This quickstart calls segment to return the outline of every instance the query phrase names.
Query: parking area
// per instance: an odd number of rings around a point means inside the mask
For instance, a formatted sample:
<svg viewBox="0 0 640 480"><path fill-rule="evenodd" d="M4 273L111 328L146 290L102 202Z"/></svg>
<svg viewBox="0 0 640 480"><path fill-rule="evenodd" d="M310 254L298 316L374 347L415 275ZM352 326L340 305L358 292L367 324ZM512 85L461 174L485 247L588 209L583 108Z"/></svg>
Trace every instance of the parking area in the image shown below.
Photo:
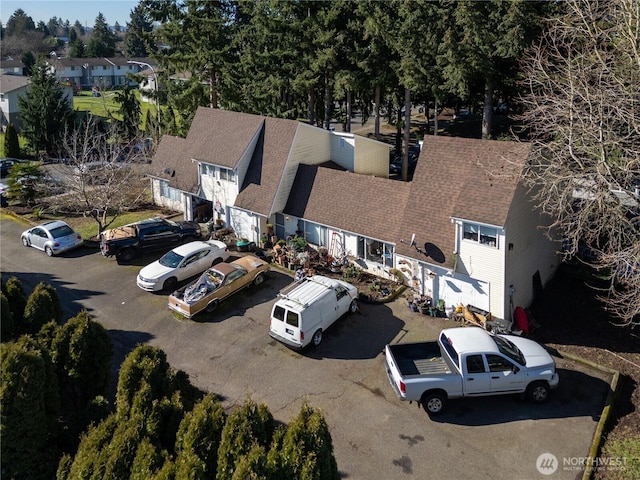
<svg viewBox="0 0 640 480"><path fill-rule="evenodd" d="M115 260L102 257L97 250L84 248L55 259L33 249L23 249L18 234L27 227L5 218L0 223L2 274L20 276L29 292L40 280L56 286L68 317L85 308L110 331L115 347L117 365L137 343L144 342L163 348L172 366L188 373L195 386L218 394L227 408L250 397L267 405L277 421L286 423L298 413L303 401L323 410L330 427L340 474L344 479L406 479L482 477L496 479L577 478L576 462L586 458L610 381L605 374L565 360L557 360L561 384L548 403L537 407L510 396L455 400L438 420L431 420L417 405L400 402L386 380L382 351L385 343L435 339L441 328L453 326L454 322L411 312L401 299L384 305L361 304L361 312L343 317L327 332L319 349L298 353L274 341L268 334L269 313L278 291L292 280L288 275L274 270L266 283L223 302L215 313L200 315L195 321L178 318L167 309L167 295L142 292L134 282L141 265L118 265ZM544 475L535 464L542 454L552 454L559 463L553 475Z"/></svg>

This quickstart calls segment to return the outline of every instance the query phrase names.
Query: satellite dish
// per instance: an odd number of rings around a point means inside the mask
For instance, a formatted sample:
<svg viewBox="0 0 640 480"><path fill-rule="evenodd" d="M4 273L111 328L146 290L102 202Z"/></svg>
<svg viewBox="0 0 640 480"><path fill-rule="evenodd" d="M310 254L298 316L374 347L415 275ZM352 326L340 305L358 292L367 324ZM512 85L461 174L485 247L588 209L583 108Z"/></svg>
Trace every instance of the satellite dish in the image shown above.
<svg viewBox="0 0 640 480"><path fill-rule="evenodd" d="M414 246L415 244L415 236L416 236L414 232L411 237L410 246Z"/></svg>

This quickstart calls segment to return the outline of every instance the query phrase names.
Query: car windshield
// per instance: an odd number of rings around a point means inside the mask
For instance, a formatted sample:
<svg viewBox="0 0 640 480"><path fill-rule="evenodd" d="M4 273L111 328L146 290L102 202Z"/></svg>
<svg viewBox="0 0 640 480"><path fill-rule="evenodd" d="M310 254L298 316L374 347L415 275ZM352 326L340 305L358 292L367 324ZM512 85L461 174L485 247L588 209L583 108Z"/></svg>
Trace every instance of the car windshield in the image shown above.
<svg viewBox="0 0 640 480"><path fill-rule="evenodd" d="M165 267L176 268L180 263L184 257L178 254L173 251L170 251L159 259L159 263Z"/></svg>
<svg viewBox="0 0 640 480"><path fill-rule="evenodd" d="M517 346L510 341L502 337L496 335L492 337L497 345L500 352L506 356L510 358L516 362L521 365L526 365L526 361L523 353L519 350Z"/></svg>
<svg viewBox="0 0 640 480"><path fill-rule="evenodd" d="M50 232L53 238L59 238L70 235L74 233L72 229L67 225L63 225L50 230Z"/></svg>

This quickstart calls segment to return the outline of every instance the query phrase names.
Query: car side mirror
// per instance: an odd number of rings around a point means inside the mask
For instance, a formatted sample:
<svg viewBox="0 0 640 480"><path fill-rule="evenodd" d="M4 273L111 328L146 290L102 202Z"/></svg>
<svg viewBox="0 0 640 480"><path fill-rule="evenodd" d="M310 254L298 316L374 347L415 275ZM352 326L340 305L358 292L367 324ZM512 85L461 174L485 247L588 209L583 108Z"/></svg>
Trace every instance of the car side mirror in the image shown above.
<svg viewBox="0 0 640 480"><path fill-rule="evenodd" d="M520 368L518 366L514 365L512 370L514 374L519 372L520 370Z"/></svg>

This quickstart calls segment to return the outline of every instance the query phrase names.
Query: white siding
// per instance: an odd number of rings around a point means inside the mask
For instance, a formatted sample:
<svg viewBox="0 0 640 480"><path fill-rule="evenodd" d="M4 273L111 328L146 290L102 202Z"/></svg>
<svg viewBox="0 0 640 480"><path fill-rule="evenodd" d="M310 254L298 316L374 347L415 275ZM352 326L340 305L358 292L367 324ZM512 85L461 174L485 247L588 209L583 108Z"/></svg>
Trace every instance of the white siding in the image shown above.
<svg viewBox="0 0 640 480"><path fill-rule="evenodd" d="M366 175L373 175L385 178L389 177L389 154L390 148L385 144L363 137L355 136L355 150L354 167L353 172Z"/></svg>
<svg viewBox="0 0 640 480"><path fill-rule="evenodd" d="M246 211L233 208L230 208L230 214L231 228L233 228L235 233L238 238L244 238L257 244L259 243L258 227L260 219L256 216Z"/></svg>
<svg viewBox="0 0 640 480"><path fill-rule="evenodd" d="M339 134L335 133L330 136L331 146L331 160L347 170L354 171L355 145L355 140L351 134Z"/></svg>
<svg viewBox="0 0 640 480"><path fill-rule="evenodd" d="M489 305L491 293L489 283L475 279L465 275L457 274L454 276L443 275L439 277L438 292L437 299L444 299L446 306L471 305L481 309L493 312Z"/></svg>
<svg viewBox="0 0 640 480"><path fill-rule="evenodd" d="M491 311L492 315L499 318L509 318L504 292L505 286L504 274L505 264L505 233L498 230L498 248L478 243L472 240L460 239L459 254L455 276L467 277L488 283L489 291L488 306L473 305Z"/></svg>
<svg viewBox="0 0 640 480"><path fill-rule="evenodd" d="M297 167L300 163L309 164L319 164L330 160L330 142L329 140L330 132L301 123L298 125L289 156L283 172L277 194L272 211L277 212L282 211L286 204L297 171Z"/></svg>
<svg viewBox="0 0 640 480"><path fill-rule="evenodd" d="M560 257L557 253L560 247L558 243L551 242L539 227L544 220L532 210L532 204L526 200L524 189L519 188L516 193L507 217L506 234L506 244L505 303L509 300L509 286L513 285L515 289L513 298L514 306L528 307L534 299L533 282L533 275L539 270L543 287L549 281L560 263ZM509 244L514 245L510 251Z"/></svg>

